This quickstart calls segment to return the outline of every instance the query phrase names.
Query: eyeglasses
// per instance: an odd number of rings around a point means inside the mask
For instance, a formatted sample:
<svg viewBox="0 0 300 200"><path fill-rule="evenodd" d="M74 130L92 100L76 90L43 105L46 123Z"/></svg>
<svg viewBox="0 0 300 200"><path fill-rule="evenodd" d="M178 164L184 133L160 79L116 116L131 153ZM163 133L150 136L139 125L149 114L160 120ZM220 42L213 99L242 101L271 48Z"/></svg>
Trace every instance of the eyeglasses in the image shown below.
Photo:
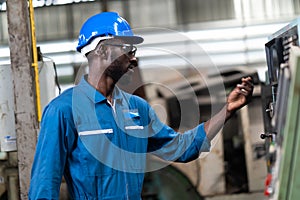
<svg viewBox="0 0 300 200"><path fill-rule="evenodd" d="M137 47L129 44L116 44L104 43L106 44L102 44L105 45L119 47L120 47L121 50L125 53L130 56L135 56L137 49Z"/></svg>

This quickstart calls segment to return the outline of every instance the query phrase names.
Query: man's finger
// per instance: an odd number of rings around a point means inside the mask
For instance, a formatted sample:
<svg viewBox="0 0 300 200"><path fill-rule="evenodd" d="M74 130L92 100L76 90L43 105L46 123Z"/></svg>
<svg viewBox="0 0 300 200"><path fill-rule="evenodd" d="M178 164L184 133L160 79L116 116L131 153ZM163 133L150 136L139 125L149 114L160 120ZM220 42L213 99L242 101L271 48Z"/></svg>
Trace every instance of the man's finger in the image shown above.
<svg viewBox="0 0 300 200"><path fill-rule="evenodd" d="M249 95L249 91L246 90L242 88L241 90L240 88L241 93L245 95L245 96Z"/></svg>
<svg viewBox="0 0 300 200"><path fill-rule="evenodd" d="M246 84L252 86L250 87L254 87L254 85L251 77L246 77L248 78L242 78L242 84L245 85Z"/></svg>
<svg viewBox="0 0 300 200"><path fill-rule="evenodd" d="M252 91L253 87L248 85L246 85L238 84L237 86L240 90L243 89L249 92Z"/></svg>

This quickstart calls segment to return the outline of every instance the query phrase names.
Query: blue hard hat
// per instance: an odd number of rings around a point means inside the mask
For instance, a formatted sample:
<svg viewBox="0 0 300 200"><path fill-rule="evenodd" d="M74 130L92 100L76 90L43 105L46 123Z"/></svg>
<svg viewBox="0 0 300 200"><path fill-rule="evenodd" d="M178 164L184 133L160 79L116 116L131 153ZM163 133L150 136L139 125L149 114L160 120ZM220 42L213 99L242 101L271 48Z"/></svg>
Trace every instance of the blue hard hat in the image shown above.
<svg viewBox="0 0 300 200"><path fill-rule="evenodd" d="M92 40L98 37L108 36L112 36L114 38L118 38L122 39L125 43L132 44L138 44L143 42L143 38L138 36L134 35L128 22L117 13L115 12L102 12L91 17L84 23L81 29L79 34L78 41L77 51L81 53L81 49L92 42Z"/></svg>

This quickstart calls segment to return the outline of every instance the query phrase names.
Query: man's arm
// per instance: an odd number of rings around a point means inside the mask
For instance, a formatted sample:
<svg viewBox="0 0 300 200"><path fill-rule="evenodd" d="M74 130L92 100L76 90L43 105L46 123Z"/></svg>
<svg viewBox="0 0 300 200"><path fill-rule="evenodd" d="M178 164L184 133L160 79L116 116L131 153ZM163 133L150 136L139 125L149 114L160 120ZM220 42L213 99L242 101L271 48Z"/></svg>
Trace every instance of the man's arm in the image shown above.
<svg viewBox="0 0 300 200"><path fill-rule="evenodd" d="M59 199L59 191L65 164L67 153L67 149L65 143L65 134L67 126L64 123L64 118L63 113L59 111L56 107L48 106L45 110L43 116L41 124L41 129L39 135L35 156L32 168L31 176L31 180L29 194L29 199Z"/></svg>
<svg viewBox="0 0 300 200"><path fill-rule="evenodd" d="M205 131L209 140L212 140L223 126L226 121L239 109L248 104L252 96L253 90L253 85L251 76L246 78L242 78L242 83L237 85L227 98L227 100L226 104L219 113L218 113L205 123L204 126Z"/></svg>
<svg viewBox="0 0 300 200"><path fill-rule="evenodd" d="M197 158L201 152L205 151L209 151L210 146L210 142L218 132L223 126L226 120L228 120L234 113L234 112L248 103L252 94L253 88L252 80L249 76L248 78L242 78L242 83L237 85L235 89L228 96L226 104L221 111L214 116L208 121L203 124L203 123L193 129L187 131L183 133L177 133L171 128L165 125L160 121L156 115L154 110L150 109L150 123L149 125L152 135L148 140L148 151L157 156L163 159L171 161L182 162L188 162Z"/></svg>

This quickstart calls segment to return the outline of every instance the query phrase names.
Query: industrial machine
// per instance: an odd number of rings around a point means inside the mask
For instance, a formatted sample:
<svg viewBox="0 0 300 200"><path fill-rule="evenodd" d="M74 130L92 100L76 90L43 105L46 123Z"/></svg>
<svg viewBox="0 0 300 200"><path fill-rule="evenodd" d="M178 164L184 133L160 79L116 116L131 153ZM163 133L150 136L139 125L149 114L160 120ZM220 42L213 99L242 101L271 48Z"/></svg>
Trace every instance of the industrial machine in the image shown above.
<svg viewBox="0 0 300 200"><path fill-rule="evenodd" d="M1 147L0 156L0 199L6 200L9 196L10 199L19 199L18 192L18 185L17 154L16 134L15 129L14 101L13 88L12 73L10 65L4 65L0 67L0 95L0 125L1 129L0 134L0 149ZM42 110L48 102L56 96L55 73L54 63L51 61L42 61L37 64L39 64L39 68L41 100L41 104Z"/></svg>
<svg viewBox="0 0 300 200"><path fill-rule="evenodd" d="M299 17L269 37L268 41L265 45L266 55L268 67L266 83L262 88L264 123L265 132L260 137L266 140L267 154L267 162L268 174L266 178L266 182L265 195L272 199L300 199L300 193L298 185L300 176L297 167L299 164L299 146L300 142L298 125L299 123L299 82L299 71L300 61L299 38L299 30L300 20Z"/></svg>
<svg viewBox="0 0 300 200"><path fill-rule="evenodd" d="M162 196L172 188L173 193L183 193L176 188L185 188L187 194L198 194L199 196L191 199L199 199L209 197L233 194L247 194L261 191L263 197L264 179L267 173L265 162L265 154L264 141L260 139L259 134L253 134L263 130L263 119L261 109L260 82L256 70L241 68L231 68L229 69L223 69L218 73L204 73L201 75L195 73L180 80L176 79L164 84L155 85L156 97L149 97L150 103L152 105L160 104L165 110L167 117L165 121L168 125L177 130L182 131L192 128L200 122L210 119L212 115L223 107L226 99L225 97L240 81L242 77L250 76L254 79L255 87L252 102L247 106L238 112L227 123L221 132L212 142L211 152L205 153L198 159L189 163L174 163L166 168L146 174L145 186L152 195L156 195L157 199L177 199L176 197L166 196ZM158 182L163 183L165 179L172 175L173 179L169 179L168 186L155 187ZM174 177L179 177L182 181L177 182ZM156 199L147 196L143 199ZM189 199L191 198L177 198L180 199ZM177 187L172 187L172 185L177 185Z"/></svg>

